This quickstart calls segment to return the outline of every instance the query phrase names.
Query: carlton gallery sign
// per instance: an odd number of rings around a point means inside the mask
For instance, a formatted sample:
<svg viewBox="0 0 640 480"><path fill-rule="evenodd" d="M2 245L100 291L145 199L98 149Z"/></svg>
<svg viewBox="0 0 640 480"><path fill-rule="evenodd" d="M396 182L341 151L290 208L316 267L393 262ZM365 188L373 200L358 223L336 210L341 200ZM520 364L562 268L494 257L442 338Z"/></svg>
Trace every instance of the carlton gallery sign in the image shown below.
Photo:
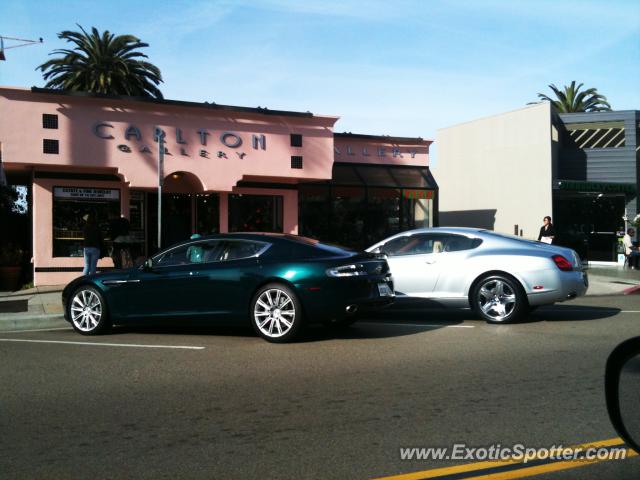
<svg viewBox="0 0 640 480"><path fill-rule="evenodd" d="M222 132L216 139L215 144L211 132L205 129L200 129L196 131L198 136L197 155L204 158L210 158L214 156L218 158L229 158L230 154L216 148L225 147L232 149L237 158L242 159L248 154L244 151L248 148L255 150L266 150L266 138L264 134L251 134L250 147L246 145L244 140L239 134L229 131ZM146 142L141 130L136 125L129 125L124 131L123 137L126 142L136 141L135 147L125 143L118 144L116 148L125 153L131 153L135 151L147 154L153 154L150 144ZM189 157L192 153L188 143L183 137L183 132L180 128L176 128L170 133L174 135L177 150L170 149L165 146L165 155L177 155ZM113 135L115 128L111 123L101 122L94 125L93 130L94 135L101 139L110 140L117 138ZM156 143L161 137L165 142L167 139L167 132L159 127L154 127L149 135ZM215 151L209 151L211 147Z"/></svg>

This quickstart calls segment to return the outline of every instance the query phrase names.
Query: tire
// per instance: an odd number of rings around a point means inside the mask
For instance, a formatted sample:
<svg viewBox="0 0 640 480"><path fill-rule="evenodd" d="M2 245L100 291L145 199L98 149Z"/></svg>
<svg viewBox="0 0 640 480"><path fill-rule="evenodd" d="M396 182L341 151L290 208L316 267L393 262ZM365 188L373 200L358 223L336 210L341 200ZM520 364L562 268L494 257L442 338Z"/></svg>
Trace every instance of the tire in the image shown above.
<svg viewBox="0 0 640 480"><path fill-rule="evenodd" d="M102 294L95 288L88 285L84 285L75 290L71 296L67 306L67 314L75 331L83 335L98 335L107 332L111 326L107 304Z"/></svg>
<svg viewBox="0 0 640 480"><path fill-rule="evenodd" d="M274 343L284 343L292 341L301 331L303 322L302 307L295 293L286 285L276 283L266 285L259 289L252 299L250 313L252 325L257 334L267 341Z"/></svg>
<svg viewBox="0 0 640 480"><path fill-rule="evenodd" d="M518 281L509 275L502 274L484 276L476 283L473 289L469 300L472 307L476 313L489 323L511 323L516 321L523 317L529 310L526 294Z"/></svg>

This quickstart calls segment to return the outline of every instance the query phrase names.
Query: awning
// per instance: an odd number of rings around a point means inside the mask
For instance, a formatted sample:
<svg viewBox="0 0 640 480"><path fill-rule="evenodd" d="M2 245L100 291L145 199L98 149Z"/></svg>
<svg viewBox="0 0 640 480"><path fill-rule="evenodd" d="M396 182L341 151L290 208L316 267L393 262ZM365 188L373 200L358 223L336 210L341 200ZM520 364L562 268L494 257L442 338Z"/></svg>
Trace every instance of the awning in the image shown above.
<svg viewBox="0 0 640 480"><path fill-rule="evenodd" d="M407 189L427 189L431 190L439 188L428 167L404 166L370 165L351 164L341 163L334 163L333 170L332 181L322 183L340 186L398 188Z"/></svg>

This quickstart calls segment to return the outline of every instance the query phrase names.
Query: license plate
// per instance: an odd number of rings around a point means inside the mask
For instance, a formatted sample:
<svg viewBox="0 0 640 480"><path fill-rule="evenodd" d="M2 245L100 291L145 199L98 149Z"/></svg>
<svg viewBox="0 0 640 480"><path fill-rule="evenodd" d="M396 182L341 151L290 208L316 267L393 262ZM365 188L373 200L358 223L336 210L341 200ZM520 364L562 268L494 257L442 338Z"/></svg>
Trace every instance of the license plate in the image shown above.
<svg viewBox="0 0 640 480"><path fill-rule="evenodd" d="M381 297L392 296L394 295L394 293L387 283L380 283L377 285L379 294Z"/></svg>

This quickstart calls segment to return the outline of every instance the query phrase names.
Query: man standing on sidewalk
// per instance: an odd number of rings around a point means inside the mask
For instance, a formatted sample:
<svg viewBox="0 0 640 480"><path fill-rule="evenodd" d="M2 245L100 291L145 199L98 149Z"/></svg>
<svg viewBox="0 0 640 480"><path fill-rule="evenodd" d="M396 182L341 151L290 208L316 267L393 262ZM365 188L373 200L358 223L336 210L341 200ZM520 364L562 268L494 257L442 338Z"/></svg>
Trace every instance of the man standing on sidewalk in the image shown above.
<svg viewBox="0 0 640 480"><path fill-rule="evenodd" d="M85 265L84 266L83 275L88 275L96 273L97 263L100 257L100 250L102 242L102 235L99 226L93 213L90 213L82 216L86 223L83 230L83 249Z"/></svg>
<svg viewBox="0 0 640 480"><path fill-rule="evenodd" d="M634 228L629 228L623 238L623 243L625 251L625 255L627 258L629 267L633 269L638 269L638 260L640 256L640 252L637 247L633 244L632 238L635 234Z"/></svg>

